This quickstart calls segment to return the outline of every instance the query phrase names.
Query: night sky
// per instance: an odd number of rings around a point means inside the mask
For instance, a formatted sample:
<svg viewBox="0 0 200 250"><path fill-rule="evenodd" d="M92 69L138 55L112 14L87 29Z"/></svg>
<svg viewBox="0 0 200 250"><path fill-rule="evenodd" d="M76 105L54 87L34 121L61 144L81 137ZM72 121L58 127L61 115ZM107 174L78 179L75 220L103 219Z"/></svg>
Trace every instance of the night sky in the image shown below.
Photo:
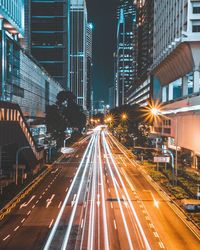
<svg viewBox="0 0 200 250"><path fill-rule="evenodd" d="M114 76L113 69L114 65L113 60L113 53L115 49L116 39L116 11L119 0L86 0L87 4L88 14L88 20L94 24L93 47L93 62L94 66L93 73L94 98L94 100L105 100L106 104L108 101L108 86L113 84L113 74Z"/></svg>

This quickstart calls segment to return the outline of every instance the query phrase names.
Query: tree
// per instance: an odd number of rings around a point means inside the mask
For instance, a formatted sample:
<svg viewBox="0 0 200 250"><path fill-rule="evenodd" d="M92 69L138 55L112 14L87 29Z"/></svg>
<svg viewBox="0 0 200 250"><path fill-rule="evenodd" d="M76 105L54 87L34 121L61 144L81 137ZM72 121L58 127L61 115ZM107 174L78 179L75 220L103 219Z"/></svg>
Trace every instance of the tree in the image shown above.
<svg viewBox="0 0 200 250"><path fill-rule="evenodd" d="M111 110L111 114L113 118L113 129L117 132L121 131L120 134L121 132L120 139L123 134L124 139L125 138L129 145L132 140L133 142L133 138L137 138L137 143L138 143L142 146L143 146L147 143L148 139L149 129L149 124L145 121L143 113L143 110L137 105L129 106L131 105L125 105L121 106ZM122 114L126 114L127 119L123 122L122 115Z"/></svg>
<svg viewBox="0 0 200 250"><path fill-rule="evenodd" d="M46 113L46 121L48 132L52 134L53 137L57 140L57 144L60 146L62 143L65 137L65 131L67 127L77 128L80 133L86 125L86 117L84 113L82 111L80 106L75 102L76 98L72 92L68 91L62 91L58 93L57 97L56 104L49 106L47 106Z"/></svg>

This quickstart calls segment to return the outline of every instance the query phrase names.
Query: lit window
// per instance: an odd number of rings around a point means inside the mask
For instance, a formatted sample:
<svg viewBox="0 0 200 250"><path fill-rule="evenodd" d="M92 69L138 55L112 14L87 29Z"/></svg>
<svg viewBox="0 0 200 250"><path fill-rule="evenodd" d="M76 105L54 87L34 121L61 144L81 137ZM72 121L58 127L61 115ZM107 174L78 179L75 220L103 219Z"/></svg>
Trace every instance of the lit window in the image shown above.
<svg viewBox="0 0 200 250"><path fill-rule="evenodd" d="M200 32L200 25L193 25L192 30L192 32Z"/></svg>

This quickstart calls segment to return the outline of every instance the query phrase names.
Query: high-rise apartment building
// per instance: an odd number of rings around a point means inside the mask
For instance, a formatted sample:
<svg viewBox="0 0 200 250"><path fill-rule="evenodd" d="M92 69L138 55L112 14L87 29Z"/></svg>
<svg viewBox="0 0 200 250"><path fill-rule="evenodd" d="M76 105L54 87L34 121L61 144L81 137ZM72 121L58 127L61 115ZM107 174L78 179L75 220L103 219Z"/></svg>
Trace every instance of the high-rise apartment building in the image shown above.
<svg viewBox="0 0 200 250"><path fill-rule="evenodd" d="M92 110L93 91L92 80L92 69L93 65L92 60L92 44L93 38L92 40L93 32L93 25L92 23L88 23L87 26L86 42L86 46L87 64L87 110L90 111Z"/></svg>
<svg viewBox="0 0 200 250"><path fill-rule="evenodd" d="M137 65L136 58L137 52L136 41L137 35L136 26L137 28L136 21L136 6L133 0L121 0L118 9L118 14L117 37L117 41L116 62L115 66L116 70L116 107L127 103L128 99L128 90L133 83L137 72Z"/></svg>
<svg viewBox="0 0 200 250"><path fill-rule="evenodd" d="M152 89L151 86L151 76L150 72L153 61L153 36L154 14L154 1L150 0L143 1L141 0L137 0L137 44L136 42L137 50L137 75L132 85L129 89L128 94L128 103L131 104L146 105L148 100L151 96Z"/></svg>
<svg viewBox="0 0 200 250"><path fill-rule="evenodd" d="M70 45L69 41L70 37L69 15L70 1L66 0L61 1L59 0L50 1L42 0L32 0L31 9L31 15L32 19L31 24L31 53L47 71L52 76L61 83L64 89L69 89L69 49Z"/></svg>
<svg viewBox="0 0 200 250"><path fill-rule="evenodd" d="M165 1L155 0L154 11L154 19L153 64L152 68L153 82L153 97L162 101L164 105L163 109L167 117L163 121L155 124L154 133L168 137L168 146L173 149L181 148L185 150L189 150L193 152L194 166L200 165L200 129L199 131L200 117L199 112L200 96L199 98L200 90L200 1L186 0L179 0Z"/></svg>
<svg viewBox="0 0 200 250"><path fill-rule="evenodd" d="M77 98L77 102L85 111L87 108L87 51L86 53L87 47L87 11L86 4L85 0L71 0L70 7L70 51L70 88L71 90Z"/></svg>

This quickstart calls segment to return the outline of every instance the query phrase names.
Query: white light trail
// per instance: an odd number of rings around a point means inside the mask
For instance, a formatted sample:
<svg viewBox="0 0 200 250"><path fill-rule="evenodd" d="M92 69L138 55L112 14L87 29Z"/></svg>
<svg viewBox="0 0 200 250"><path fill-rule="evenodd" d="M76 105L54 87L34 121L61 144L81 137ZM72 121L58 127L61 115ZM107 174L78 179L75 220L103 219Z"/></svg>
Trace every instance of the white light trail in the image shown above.
<svg viewBox="0 0 200 250"><path fill-rule="evenodd" d="M74 177L73 182L72 182L68 192L63 202L62 206L54 224L54 226L53 226L49 236L45 245L44 250L48 250L49 249L55 235L59 224L64 211L66 205L68 201L70 195L75 184L77 177L79 174L81 170L86 157L88 153L92 148L91 145L93 145L94 140L94 136L92 136L88 145L86 149L82 159L75 176Z"/></svg>
<svg viewBox="0 0 200 250"><path fill-rule="evenodd" d="M105 144L105 146L112 162L118 177L122 186L128 201L130 207L135 219L136 219L137 224L141 235L144 241L146 248L146 249L150 250L151 248L145 234L138 217L136 212L134 208L128 193L126 189L125 185L120 174L115 162L111 151L106 140L105 135L103 131L103 136ZM119 150L122 152L124 152L121 149Z"/></svg>
<svg viewBox="0 0 200 250"><path fill-rule="evenodd" d="M90 208L89 221L88 239L88 243L87 248L89 250L93 250L94 246L94 224L96 220L95 208L96 202L95 200L96 196L96 189L97 171L97 148L98 136L96 132L95 148L94 149L93 167L91 170L92 178L92 187L90 203L91 202ZM93 173L92 171L93 169Z"/></svg>
<svg viewBox="0 0 200 250"><path fill-rule="evenodd" d="M69 220L67 229L65 233L63 242L61 248L62 250L66 250L69 238L69 237L71 230L74 218L76 210L77 210L78 200L79 200L82 189L84 182L85 176L89 166L91 155L94 143L94 140L93 140L89 151L86 163L84 167L84 172L83 172L79 186L78 192L77 193L77 197Z"/></svg>
<svg viewBox="0 0 200 250"><path fill-rule="evenodd" d="M116 179L114 178L114 174L113 174L111 166L109 161L108 158L107 153L106 156L106 163L107 163L110 174L111 177L113 182L116 195L122 217L123 222L125 229L128 241L129 247L129 249L133 250L134 249L133 246L130 234L126 220L124 212L122 206L121 201L119 195L119 193L117 189L116 183ZM103 141L104 139L103 145L105 153L108 152L105 139L104 134L103 135Z"/></svg>
<svg viewBox="0 0 200 250"><path fill-rule="evenodd" d="M100 141L100 137L98 141L99 164L100 174L101 190L102 203L103 217L104 236L104 244L105 250L108 250L109 248L108 230L107 215L106 211L105 198L104 185L103 174L102 165L101 154Z"/></svg>

